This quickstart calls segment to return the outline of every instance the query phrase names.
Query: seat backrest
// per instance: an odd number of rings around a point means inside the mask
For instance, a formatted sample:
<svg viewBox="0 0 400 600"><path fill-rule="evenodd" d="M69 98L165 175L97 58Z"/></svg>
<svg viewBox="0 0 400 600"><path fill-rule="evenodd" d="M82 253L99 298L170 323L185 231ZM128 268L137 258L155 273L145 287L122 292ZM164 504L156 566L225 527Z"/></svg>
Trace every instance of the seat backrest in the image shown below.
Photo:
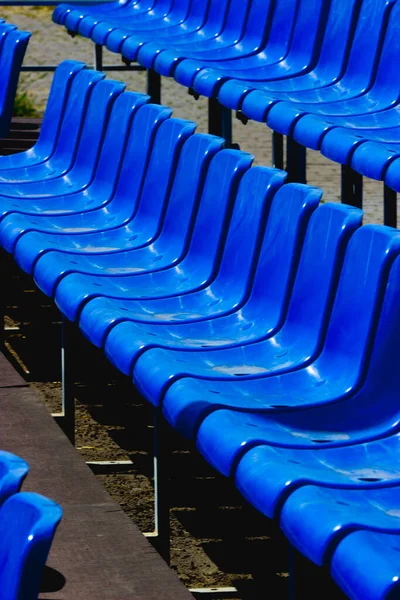
<svg viewBox="0 0 400 600"><path fill-rule="evenodd" d="M8 133L14 104L21 66L31 34L27 32L15 30L8 32L5 38L1 49L0 60L1 83L0 90L0 137L6 137Z"/></svg>
<svg viewBox="0 0 400 600"><path fill-rule="evenodd" d="M293 332L297 331L304 341L304 346L310 343L310 352L314 353L316 343L324 330L329 320L347 245L352 234L361 224L362 210L341 204L326 203L320 206L311 216L306 234L284 326Z"/></svg>
<svg viewBox="0 0 400 600"><path fill-rule="evenodd" d="M346 71L346 76L349 77L351 84L353 81L357 82L361 77L366 78L366 84L372 83L375 76L380 54L384 41L390 13L397 0L364 0L355 25L354 39L351 48Z"/></svg>
<svg viewBox="0 0 400 600"><path fill-rule="evenodd" d="M125 83L110 80L100 81L97 85L96 85L90 98L78 145L76 157L76 168L82 173L93 171L100 149L108 123L109 117L116 98L124 91Z"/></svg>
<svg viewBox="0 0 400 600"><path fill-rule="evenodd" d="M363 0L332 0L323 38L322 42L321 51L318 60L318 72L320 77L330 79L340 76L344 70L353 39L354 34Z"/></svg>
<svg viewBox="0 0 400 600"><path fill-rule="evenodd" d="M287 0L284 2L273 0L268 4L261 0L252 3L247 30L247 34L255 39L261 34L262 38L261 47L266 46L270 48L278 49L282 58L286 55L289 49L296 19L298 4L299 0Z"/></svg>
<svg viewBox="0 0 400 600"><path fill-rule="evenodd" d="M400 252L400 231L377 225L365 225L354 233L349 243L342 270L329 324L324 348L322 353L316 361L321 369L331 370L333 363L341 372L341 378L345 378L347 373L360 378L365 376L371 353L374 338L390 269L395 258Z"/></svg>
<svg viewBox="0 0 400 600"><path fill-rule="evenodd" d="M234 150L222 150L212 160L209 168L190 243L188 258L191 262L193 269L205 269L209 278L212 273L216 274L227 235L240 181L245 172L250 168L253 158L250 154Z"/></svg>
<svg viewBox="0 0 400 600"><path fill-rule="evenodd" d="M400 83L400 73L397 67L398 61L400 54L400 38L398 31L400 20L400 3L397 1L390 12L387 28L384 35L384 40L375 82L373 86L386 95L391 89L391 98L398 99L399 95L398 91Z"/></svg>
<svg viewBox="0 0 400 600"><path fill-rule="evenodd" d="M28 492L22 492L12 496L5 502L0 510L0 600L37 600L42 573L56 528L62 517L62 510L56 503L40 495Z"/></svg>
<svg viewBox="0 0 400 600"><path fill-rule="evenodd" d="M196 214L211 160L222 147L224 140L216 136L205 134L197 134L192 136L184 143L174 177L162 228L162 235L169 240L182 240L183 246L191 235Z"/></svg>
<svg viewBox="0 0 400 600"><path fill-rule="evenodd" d="M261 248L249 301L242 310L249 312L249 320L258 315L261 319L265 313L271 316L271 321L277 324L281 323L286 313L289 295L293 285L310 217L318 205L322 195L322 191L314 187L298 184L287 184L277 191L273 200Z"/></svg>
<svg viewBox="0 0 400 600"><path fill-rule="evenodd" d="M98 194L102 197L109 196L116 185L133 120L138 109L147 103L150 97L146 95L128 91L117 97L112 107L109 121L101 147L95 179L91 188L93 197Z"/></svg>
<svg viewBox="0 0 400 600"><path fill-rule="evenodd" d="M138 219L142 219L144 228L150 227L153 235L157 234L162 222L169 196L170 191L174 181L177 167L184 142L194 133L197 124L185 120L170 118L160 125L155 137L148 166L143 183L137 212L135 216L135 228L143 225L137 225Z"/></svg>
<svg viewBox="0 0 400 600"><path fill-rule="evenodd" d="M55 146L61 126L62 121L68 98L75 75L84 69L85 64L80 62L68 60L62 62L57 68L54 74L40 131L38 143L48 145L48 152L51 153Z"/></svg>
<svg viewBox="0 0 400 600"><path fill-rule="evenodd" d="M5 451L0 451L0 506L10 496L18 492L29 470L29 466L24 460L19 457Z"/></svg>
<svg viewBox="0 0 400 600"><path fill-rule="evenodd" d="M307 66L309 70L313 68L317 62L325 32L331 0L309 0L306 2L300 1L297 8L297 12L295 24L289 52L302 66Z"/></svg>
<svg viewBox="0 0 400 600"><path fill-rule="evenodd" d="M97 83L104 79L105 75L99 72L90 70L83 70L75 76L72 82L70 93L68 97L63 119L54 155L55 158L62 158L65 156L74 156L76 151L87 109L91 94Z"/></svg>
<svg viewBox="0 0 400 600"><path fill-rule="evenodd" d="M159 126L172 115L172 110L159 105L147 104L139 109L133 121L126 148L116 191L116 195L113 204L114 210L125 209L129 202L127 217L135 215L149 162L154 141Z"/></svg>
<svg viewBox="0 0 400 600"><path fill-rule="evenodd" d="M243 177L240 183L226 240L221 260L221 264L216 283L237 286L243 282L245 286L251 282L254 275L256 261L273 199L276 192L284 183L286 176L284 171L259 166L255 166L244 173Z"/></svg>

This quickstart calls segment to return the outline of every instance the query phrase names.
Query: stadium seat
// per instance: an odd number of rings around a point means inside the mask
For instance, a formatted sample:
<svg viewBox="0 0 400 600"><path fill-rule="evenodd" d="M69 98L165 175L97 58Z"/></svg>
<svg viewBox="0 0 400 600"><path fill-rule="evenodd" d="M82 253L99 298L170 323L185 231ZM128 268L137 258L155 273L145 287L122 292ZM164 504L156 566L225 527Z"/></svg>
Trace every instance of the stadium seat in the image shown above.
<svg viewBox="0 0 400 600"><path fill-rule="evenodd" d="M21 492L10 497L2 506L0 510L0 535L2 542L0 548L0 600L37 600L43 570L56 528L62 517L62 510L56 503L40 495L30 492Z"/></svg>

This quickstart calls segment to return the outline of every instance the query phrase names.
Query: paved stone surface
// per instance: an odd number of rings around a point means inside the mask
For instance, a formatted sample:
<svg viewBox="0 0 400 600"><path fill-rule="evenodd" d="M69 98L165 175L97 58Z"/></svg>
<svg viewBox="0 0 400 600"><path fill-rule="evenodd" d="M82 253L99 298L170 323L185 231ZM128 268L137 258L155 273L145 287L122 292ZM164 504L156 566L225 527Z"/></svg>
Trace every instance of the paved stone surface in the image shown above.
<svg viewBox="0 0 400 600"><path fill-rule="evenodd" d="M72 39L63 27L54 24L51 20L52 9L41 7L1 7L0 14L8 20L18 25L22 29L32 31L33 35L29 45L24 64L57 64L67 58L85 61L88 64L93 64L93 42L78 36ZM175 116L193 120L198 123L198 131L207 131L207 99L201 98L198 102L188 95L186 89L171 79L163 78L162 102L173 107ZM308 183L321 187L324 191L324 201L340 201L340 167L317 152L308 151ZM245 126L235 120L234 125L234 141L240 144L241 149L253 153L257 164L271 165L271 135L269 129L263 124L252 122ZM383 223L383 186L381 182L365 180L364 191L364 200L365 222ZM43 110L46 100L51 79L51 74L33 73L22 73L20 84L20 91L28 91L36 105ZM107 76L125 81L130 89L146 91L146 74L142 73L111 73ZM120 56L104 51L104 64L120 64Z"/></svg>

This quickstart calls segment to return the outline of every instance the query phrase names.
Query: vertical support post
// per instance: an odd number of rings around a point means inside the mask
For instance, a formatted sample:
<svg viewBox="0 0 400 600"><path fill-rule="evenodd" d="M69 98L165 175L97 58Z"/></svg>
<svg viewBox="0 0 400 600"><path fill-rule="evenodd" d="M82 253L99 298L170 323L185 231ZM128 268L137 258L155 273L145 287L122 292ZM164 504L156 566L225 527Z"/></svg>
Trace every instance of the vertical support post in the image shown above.
<svg viewBox="0 0 400 600"><path fill-rule="evenodd" d="M102 71L103 67L103 48L100 44L95 44L94 51L94 69L98 71Z"/></svg>
<svg viewBox="0 0 400 600"><path fill-rule="evenodd" d="M154 482L155 504L155 529L156 537L154 541L157 549L161 556L169 564L170 562L170 501L168 487L169 489L169 468L170 450L168 440L168 425L162 415L160 408L156 408L154 415Z"/></svg>
<svg viewBox="0 0 400 600"><path fill-rule="evenodd" d="M397 226L397 193L392 189L384 185L384 224L396 228Z"/></svg>
<svg viewBox="0 0 400 600"><path fill-rule="evenodd" d="M232 147L232 114L231 110L223 106L214 98L210 98L208 102L208 130L210 134L216 135L224 138L226 142L226 147L228 148Z"/></svg>
<svg viewBox="0 0 400 600"><path fill-rule="evenodd" d="M74 325L62 315L62 339L61 354L62 376L62 416L58 421L72 444L75 444L75 410L74 387L74 373L73 358L74 350L72 346L73 342Z"/></svg>
<svg viewBox="0 0 400 600"><path fill-rule="evenodd" d="M287 137L287 152L286 169L288 173L288 182L306 183L306 148L298 143L292 137Z"/></svg>
<svg viewBox="0 0 400 600"><path fill-rule="evenodd" d="M275 168L282 169L284 168L284 156L283 139L284 139L283 135L277 132L273 131L272 134L272 145L273 161L273 165Z"/></svg>
<svg viewBox="0 0 400 600"><path fill-rule="evenodd" d="M342 165L341 174L341 200L342 202L361 209L363 205L363 182L362 175L358 174L348 165Z"/></svg>
<svg viewBox="0 0 400 600"><path fill-rule="evenodd" d="M221 137L225 139L227 148L232 148L232 111L225 107L221 106Z"/></svg>
<svg viewBox="0 0 400 600"><path fill-rule="evenodd" d="M4 249L0 249L0 262L2 267L3 283L0 293L0 352L4 352L5 338L5 316L7 300L7 291L10 285L10 280L9 265L8 258Z"/></svg>
<svg viewBox="0 0 400 600"><path fill-rule="evenodd" d="M161 104L161 76L152 69L147 69L147 93L150 97L152 103L157 104Z"/></svg>

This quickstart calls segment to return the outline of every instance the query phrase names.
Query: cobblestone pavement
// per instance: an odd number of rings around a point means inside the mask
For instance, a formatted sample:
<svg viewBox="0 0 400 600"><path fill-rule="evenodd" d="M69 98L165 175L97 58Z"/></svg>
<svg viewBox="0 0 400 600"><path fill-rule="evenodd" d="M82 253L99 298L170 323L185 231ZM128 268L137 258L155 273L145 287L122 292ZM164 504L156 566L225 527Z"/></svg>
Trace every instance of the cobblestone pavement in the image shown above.
<svg viewBox="0 0 400 600"><path fill-rule="evenodd" d="M0 14L10 22L17 24L19 28L33 32L29 45L24 64L38 65L49 64L57 64L67 58L80 60L93 65L93 42L78 36L72 39L63 27L54 24L51 20L52 9L43 7L1 7ZM198 131L207 131L207 99L201 98L198 102L188 95L186 89L171 79L163 78L162 85L162 102L173 107L175 116L193 120L198 123ZM257 164L271 165L271 134L267 127L259 123L251 122L244 126L235 119L233 129L233 140L240 144L241 149L253 153ZM340 201L340 169L338 165L330 161L317 152L308 151L307 159L308 165L307 175L309 184L316 185L324 189L324 201ZM51 74L35 73L22 73L20 80L20 91L27 91L37 107L43 111L51 81ZM365 222L383 223L383 188L382 183L365 179L364 190L364 200ZM146 76L144 72L134 73L111 73L107 76L125 81L131 90L146 91ZM104 51L104 64L120 64L120 56Z"/></svg>

